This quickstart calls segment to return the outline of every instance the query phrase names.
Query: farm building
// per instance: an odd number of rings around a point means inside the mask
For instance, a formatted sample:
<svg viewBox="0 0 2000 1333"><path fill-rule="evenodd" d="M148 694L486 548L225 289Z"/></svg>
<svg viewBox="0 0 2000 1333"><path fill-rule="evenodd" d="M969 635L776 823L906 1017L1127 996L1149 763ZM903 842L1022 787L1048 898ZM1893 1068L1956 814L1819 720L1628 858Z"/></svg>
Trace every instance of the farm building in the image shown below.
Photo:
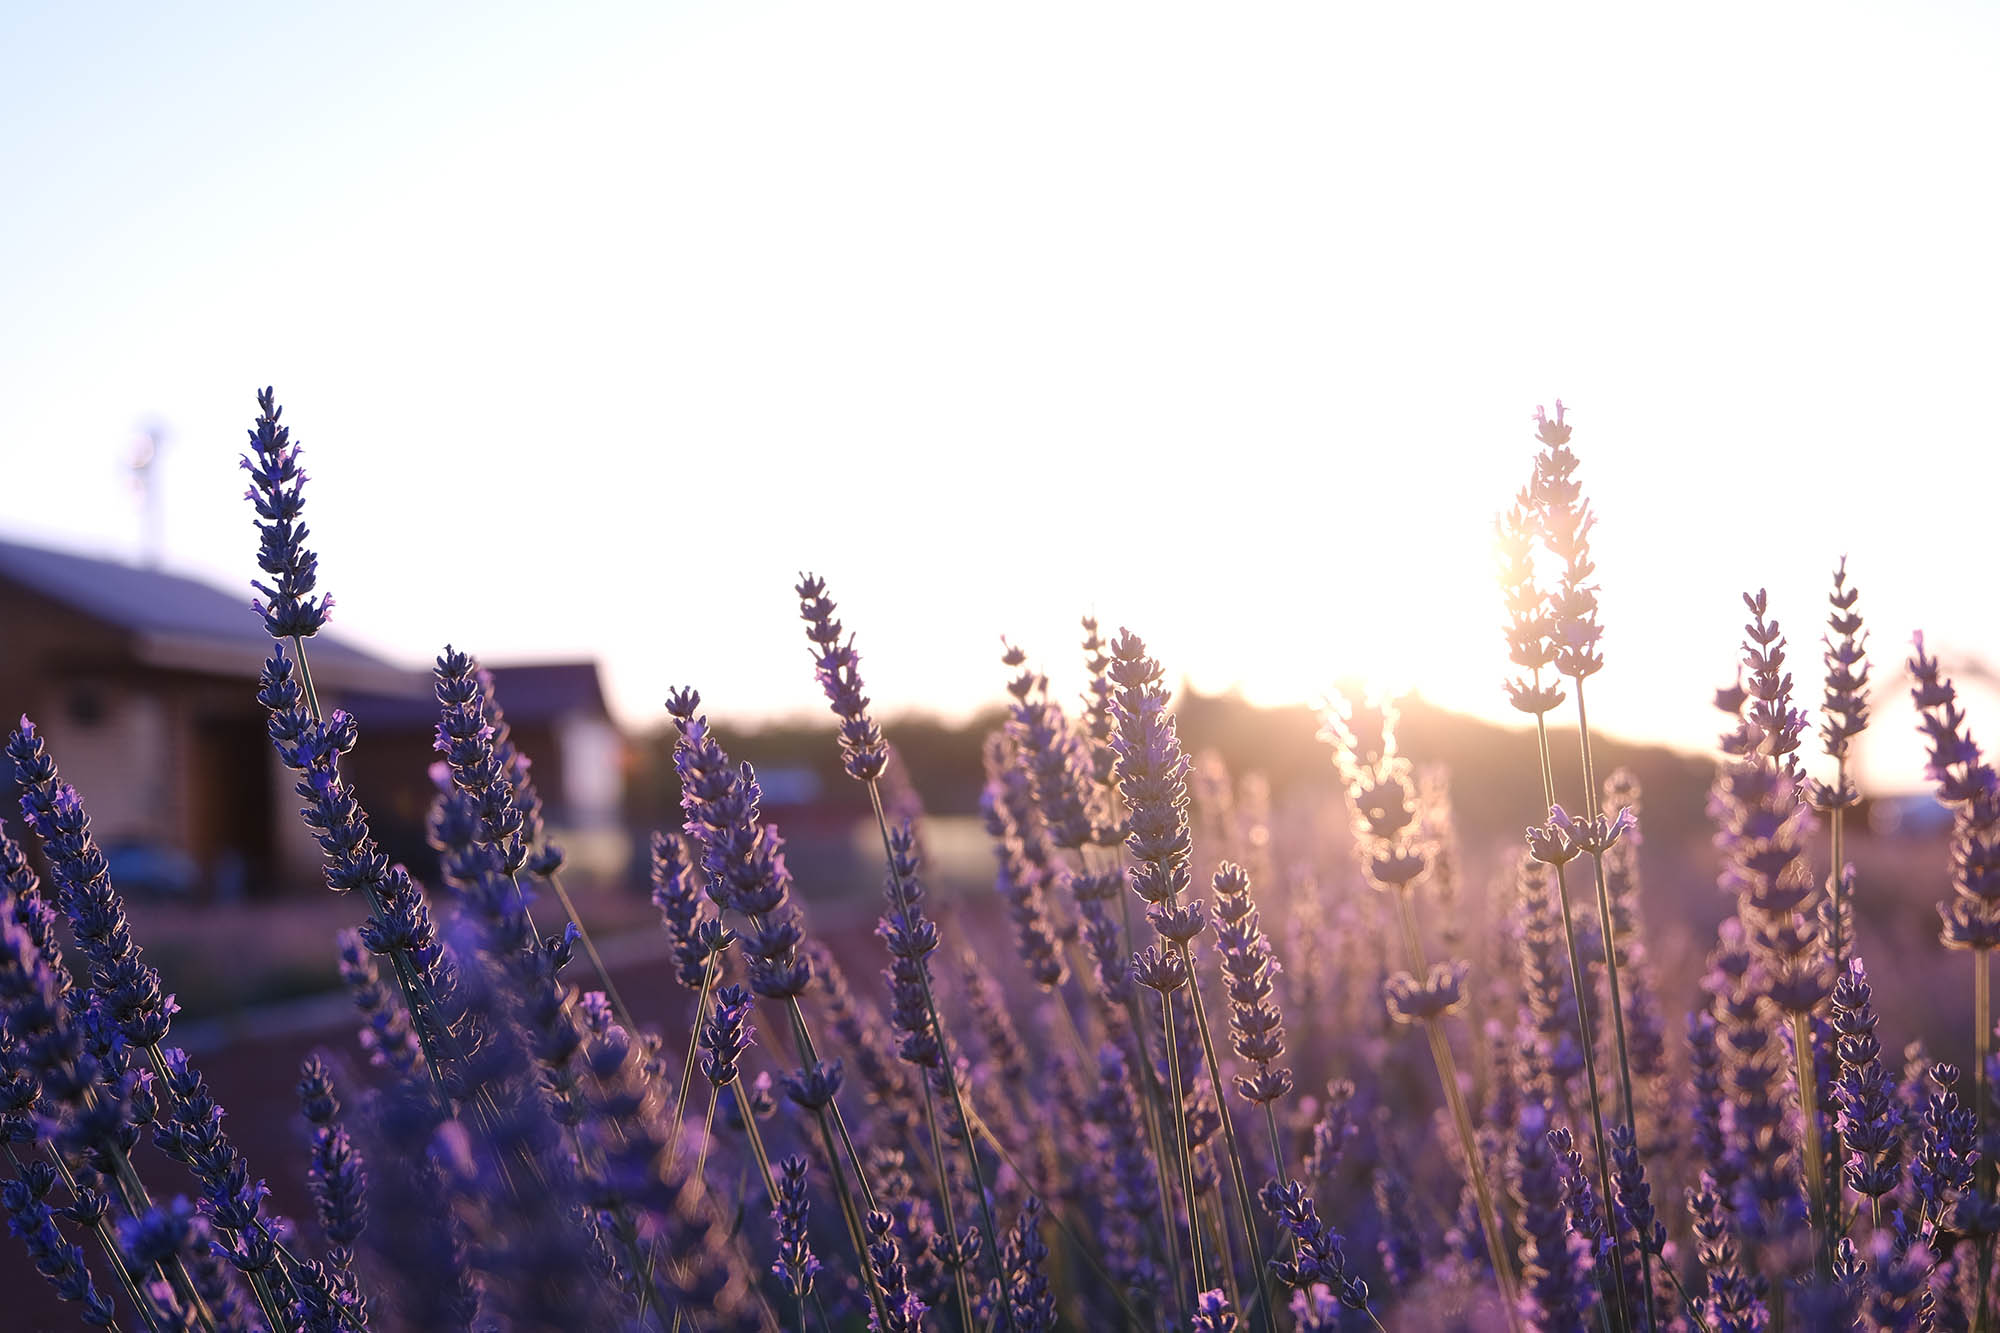
<svg viewBox="0 0 2000 1333"><path fill-rule="evenodd" d="M271 645L245 595L153 569L0 540L0 714L31 717L46 736L66 778L81 792L121 888L206 896L260 896L316 883L320 854L296 814L297 799L267 740L254 682ZM363 739L345 766L388 854L422 873L431 860L422 835L435 712L427 672L393 663L323 633L310 644L310 662L321 698L359 717ZM605 858L614 852L597 844L616 837L623 792L623 740L607 714L595 663L586 661L494 668L495 688L523 751L530 756L552 828Z"/></svg>

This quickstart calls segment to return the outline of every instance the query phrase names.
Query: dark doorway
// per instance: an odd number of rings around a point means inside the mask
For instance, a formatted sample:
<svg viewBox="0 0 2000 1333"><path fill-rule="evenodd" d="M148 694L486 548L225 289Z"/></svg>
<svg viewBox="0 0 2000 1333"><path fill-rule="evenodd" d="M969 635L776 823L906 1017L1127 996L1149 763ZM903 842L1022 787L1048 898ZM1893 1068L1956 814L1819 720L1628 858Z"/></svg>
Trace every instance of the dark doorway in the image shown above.
<svg viewBox="0 0 2000 1333"><path fill-rule="evenodd" d="M241 715L199 715L194 722L189 773L190 854L199 866L211 894L217 898L268 897L276 892L274 828L275 807L270 744L261 718Z"/></svg>

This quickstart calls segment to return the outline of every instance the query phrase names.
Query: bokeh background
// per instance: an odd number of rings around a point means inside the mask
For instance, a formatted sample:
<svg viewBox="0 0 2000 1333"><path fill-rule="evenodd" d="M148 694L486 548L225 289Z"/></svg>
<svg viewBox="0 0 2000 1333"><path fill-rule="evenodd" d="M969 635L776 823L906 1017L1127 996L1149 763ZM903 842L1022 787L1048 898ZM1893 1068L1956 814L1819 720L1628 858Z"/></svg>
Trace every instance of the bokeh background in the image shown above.
<svg viewBox="0 0 2000 1333"><path fill-rule="evenodd" d="M449 638L491 655L595 655L617 719L650 725L670 684L698 682L724 717L801 716L817 706L790 624L789 583L801 567L825 573L872 647L870 680L883 707L962 718L997 693L997 634L1060 666L1081 610L1145 630L1171 668L1205 689L1297 703L1352 675L1490 717L1503 715L1488 525L1522 474L1531 407L1566 397L1599 509L1609 652L1602 714L1631 735L1703 747L1745 587L1765 585L1802 625L1836 556L1848 553L1886 645L1920 626L1952 651L2000 650L1970 498L1991 489L1996 326L1995 13L1981 4L1572 6L726 4L403 6L362 4L281 11L254 6L8 7L0 16L0 467L0 535L165 564L241 588L249 528L232 470L257 385L277 385L315 470L314 524L347 635L395 660L418 664ZM128 464L155 434L158 523L150 540ZM491 597L443 597L451 568L484 560Z"/></svg>

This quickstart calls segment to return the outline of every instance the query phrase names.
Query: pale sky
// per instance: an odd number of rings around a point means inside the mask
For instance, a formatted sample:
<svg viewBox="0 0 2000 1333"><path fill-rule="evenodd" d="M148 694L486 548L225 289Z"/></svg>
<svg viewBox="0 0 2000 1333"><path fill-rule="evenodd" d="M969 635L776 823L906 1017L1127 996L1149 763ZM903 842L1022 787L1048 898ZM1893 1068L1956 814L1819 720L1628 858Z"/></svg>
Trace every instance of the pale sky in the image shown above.
<svg viewBox="0 0 2000 1333"><path fill-rule="evenodd" d="M1596 507L1608 659L1592 712L1607 730L1704 747L1713 735L1708 693L1730 674L1745 588L1768 584L1812 690L1827 570L1845 551L1886 658L1921 624L1939 646L2000 656L1989 578L2000 331L2000 20L1988 5L965 5L830 4L116 7L0 5L0 534L98 553L136 555L139 511L124 467L136 429L161 421L168 565L239 586L253 573L254 536L235 463L260 384L275 383L313 472L308 511L341 633L409 663L450 641L491 658L599 654L622 717L650 724L669 685L696 683L717 712L738 718L818 707L789 586L803 567L831 580L879 706L962 714L998 696L1003 631L1076 687L1075 617L1091 608L1146 635L1173 675L1273 702L1314 697L1343 676L1417 687L1442 704L1504 716L1489 524L1529 468L1534 404L1567 399Z"/></svg>

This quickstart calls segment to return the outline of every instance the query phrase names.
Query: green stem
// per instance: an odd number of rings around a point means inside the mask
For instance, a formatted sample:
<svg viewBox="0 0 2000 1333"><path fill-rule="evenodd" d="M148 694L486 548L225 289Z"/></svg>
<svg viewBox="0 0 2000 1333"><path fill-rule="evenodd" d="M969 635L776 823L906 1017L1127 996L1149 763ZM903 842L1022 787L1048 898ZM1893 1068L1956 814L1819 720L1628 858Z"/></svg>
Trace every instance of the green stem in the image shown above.
<svg viewBox="0 0 2000 1333"><path fill-rule="evenodd" d="M1063 1218L1061 1210L1052 1205L1057 1195L1043 1187L1035 1186L1033 1191L1041 1198L1052 1202L1047 1214L1071 1241L1086 1264L1115 1299L1134 1328L1143 1328L1143 1322L1120 1286L1092 1255L1084 1237ZM975 1114L974 1131L988 1143L1002 1162L1024 1183L1034 1180L1019 1164L991 1128Z"/></svg>
<svg viewBox="0 0 2000 1333"><path fill-rule="evenodd" d="M1597 1043L1585 983L1586 971L1581 959L1567 887L1565 863L1556 863L1554 870L1573 996L1576 1002L1580 1046L1583 1055L1590 1108L1591 1147L1598 1171L1598 1185L1607 1210L1614 1203L1597 1067ZM1601 1270L1596 1278L1606 1307L1616 1312L1611 1322L1622 1329L1630 1311L1624 1288L1622 1241L1617 1227L1609 1228L1614 1251L1608 1277ZM1555 803L1552 753L1545 714L1536 713L1535 720L1544 809L1552 809ZM1541 677L1537 669L1533 682L1539 690Z"/></svg>
<svg viewBox="0 0 2000 1333"><path fill-rule="evenodd" d="M1829 816L1832 868L1827 888L1831 905L1829 930L1832 977L1836 983L1845 975L1847 950L1844 892L1846 886L1844 870L1844 802L1847 789L1847 758L1843 752L1837 759L1835 803ZM1841 1168L1845 1155L1838 1116L1832 1116L1829 1127L1831 1140L1826 1154L1834 1173L1827 1185L1829 1217L1825 1246L1831 1256L1836 1235L1845 1232L1845 1199L1841 1176Z"/></svg>
<svg viewBox="0 0 2000 1333"><path fill-rule="evenodd" d="M1510 1330L1519 1329L1515 1279L1510 1258L1506 1250L1473 1121L1459 1085L1455 1059L1440 1019L1432 1017L1423 1022L1441 1087L1455 1123L1474 1193L1488 1252ZM1411 949L1413 969L1423 969L1422 952L1407 894L1398 890L1394 895L1406 941Z"/></svg>
<svg viewBox="0 0 2000 1333"><path fill-rule="evenodd" d="M836 1192L844 1220L854 1243L874 1308L878 1328L887 1328L889 1324L886 1302L867 1242L865 1230L839 1154L836 1149L826 1110L822 1106L816 1114L829 1164L835 1180Z"/></svg>
<svg viewBox="0 0 2000 1333"><path fill-rule="evenodd" d="M1824 1153L1817 1107L1817 1079L1815 1073L1808 1016L1802 1013L1793 1015L1792 1023L1795 1054L1795 1077L1797 1081L1802 1115L1803 1141L1811 1225L1818 1234L1815 1259L1815 1268L1823 1268L1829 1256L1832 1230L1827 1186L1824 1177Z"/></svg>
<svg viewBox="0 0 2000 1333"><path fill-rule="evenodd" d="M152 1333L161 1333L153 1307L143 1294L124 1260L106 1218L100 1218L93 1229L136 1314ZM79 1192L72 1173L52 1144L45 1144L45 1152L63 1180L73 1200L78 1197ZM10 1144L7 1152L18 1170L24 1165Z"/></svg>
<svg viewBox="0 0 2000 1333"><path fill-rule="evenodd" d="M985 1248L1004 1295L998 1303L1004 1326L1012 1333L1014 1323L1010 1304L1004 1298L1006 1279L1001 1253L1000 1237L993 1218L982 1166L975 1142L967 1128L963 1144L971 1169L987 1239ZM970 1124L966 1101L953 1064L948 1037L937 1008L926 959L919 959L917 968L928 1017L941 1053L939 1070L962 1127ZM909 903L902 875L898 872L878 781L871 778L866 784L887 861L897 909L907 920ZM972 1320L972 1310L960 1276L960 1293L969 1333ZM961 1238L954 1232L952 1239L953 1252L956 1257ZM941 1177L941 1191L948 1199L949 1183ZM948 1225L951 1211L948 1201L945 1210ZM931 1126L935 1143L935 1119Z"/></svg>
<svg viewBox="0 0 2000 1333"><path fill-rule="evenodd" d="M1192 1150L1187 1131L1184 1090L1172 1013L1172 990L1162 990L1161 995L1165 1049L1168 1063L1181 1165L1181 1186L1186 1206L1188 1239L1196 1294L1208 1289L1192 1171Z"/></svg>
<svg viewBox="0 0 2000 1333"><path fill-rule="evenodd" d="M694 1177L696 1198L706 1194L707 1188L705 1169L709 1149L713 1134L713 1123L720 1089L712 1084L693 1173Z"/></svg>
<svg viewBox="0 0 2000 1333"><path fill-rule="evenodd" d="M1275 1333L1276 1324L1272 1309L1272 1277L1265 1262L1263 1246L1257 1228L1244 1165L1214 1046L1190 946L1184 942L1178 946L1188 975L1197 1029L1199 1033L1229 1157L1230 1171L1260 1294L1261 1321L1265 1328ZM1221 1210L1226 1224L1227 1208Z"/></svg>
<svg viewBox="0 0 2000 1333"><path fill-rule="evenodd" d="M1988 1086L1987 1067L1993 1036L1989 950L1974 950L1975 1066L1976 1142L1983 1142L1987 1119ZM1990 1300L1988 1280L1993 1252L1991 1236L1981 1238L1979 1253L1979 1297L1975 1333L1985 1333ZM1982 1197L1992 1199L1995 1177L1991 1163L1981 1162L1979 1188Z"/></svg>
<svg viewBox="0 0 2000 1333"><path fill-rule="evenodd" d="M971 1333L976 1323L960 1247L962 1238L956 1222L952 1185L945 1158L942 1135L937 1117L928 1071L920 1066L917 1073L941 1207L941 1213L952 1259L951 1270L963 1328Z"/></svg>
<svg viewBox="0 0 2000 1333"><path fill-rule="evenodd" d="M1140 1079L1142 1118L1153 1153L1162 1227L1160 1239L1172 1289L1184 1323L1188 1320L1191 1307L1178 1267L1179 1248L1172 1213L1170 1171L1178 1178L1178 1161L1168 1142L1163 1125L1166 1096L1153 1063L1144 1007L1128 982L1125 1007L1130 1018L1136 1069ZM1131 912L1131 895L1119 892L1127 947L1136 943Z"/></svg>
<svg viewBox="0 0 2000 1333"><path fill-rule="evenodd" d="M670 1124L673 1135L668 1151L667 1170L671 1169L677 1159L685 1108L697 1062L697 1050L700 1031L706 1016L708 1000L720 969L722 954L716 951L708 960L697 996L697 1000Z"/></svg>
<svg viewBox="0 0 2000 1333"><path fill-rule="evenodd" d="M866 1206L871 1209L876 1208L876 1198L857 1148L850 1134L837 1101L829 1101L825 1109L853 1168ZM792 1022L794 1037L807 1062L816 1065L818 1061L817 1049L813 1042L800 1004L796 996L788 996L788 1011ZM753 918L754 922L761 928L762 918Z"/></svg>
<svg viewBox="0 0 2000 1333"><path fill-rule="evenodd" d="M619 1021L628 1031L636 1033L639 1029L610 975L608 968L558 874L551 872L545 879L562 906L569 922L577 927L579 940Z"/></svg>
<svg viewBox="0 0 2000 1333"><path fill-rule="evenodd" d="M1634 1153L1638 1152L1634 1098L1616 950L1612 942L1613 920L1601 848L1593 848L1591 854L1599 912L1620 1079L1624 1126L1633 1133ZM1593 818L1600 812L1601 802L1595 774L1584 688L1584 676L1572 677L1576 698L1585 801L1583 814ZM1642 1303L1649 1331L1656 1327L1651 1296L1652 1264L1650 1255L1642 1245L1640 1249L1644 1290Z"/></svg>
<svg viewBox="0 0 2000 1333"><path fill-rule="evenodd" d="M181 1260L175 1257L170 1268L163 1264L162 1271L181 1296L211 1330L215 1321L194 1286ZM161 1110L171 1117L179 1103L172 1089L163 1054L157 1044L144 1047L156 1076L156 1094ZM143 1208L150 1207L151 1201L143 1183L123 1150L114 1147L112 1152L114 1171L124 1183L122 1189L136 1193ZM259 1304L268 1318L276 1312L275 1301L262 1282L260 1272L244 1270L250 1279ZM275 1245L275 1240L260 1222L259 1226L263 1239ZM227 1238L234 1239L233 1231L218 1225L217 1230Z"/></svg>
<svg viewBox="0 0 2000 1333"><path fill-rule="evenodd" d="M752 1109L740 1091L740 1078L732 1090L751 1150L764 1186L769 1207L774 1211L777 1206L778 1196L775 1176L764 1140ZM818 1311L822 1324L827 1325L829 1321L818 1291L811 1292L812 1306ZM801 1301L801 1320L804 1320L804 1297Z"/></svg>

